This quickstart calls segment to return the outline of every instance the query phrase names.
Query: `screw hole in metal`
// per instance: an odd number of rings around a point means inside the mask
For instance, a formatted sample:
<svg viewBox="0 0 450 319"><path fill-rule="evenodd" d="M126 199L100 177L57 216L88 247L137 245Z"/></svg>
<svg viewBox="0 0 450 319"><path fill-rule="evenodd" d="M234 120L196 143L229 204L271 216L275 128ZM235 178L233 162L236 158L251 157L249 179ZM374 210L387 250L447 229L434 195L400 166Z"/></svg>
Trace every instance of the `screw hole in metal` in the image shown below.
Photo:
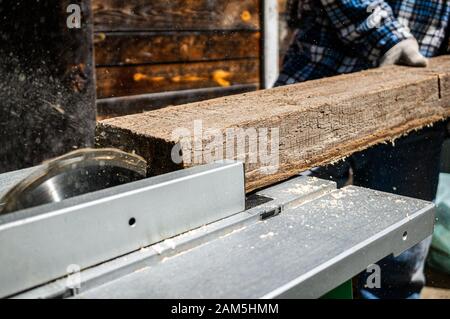
<svg viewBox="0 0 450 319"><path fill-rule="evenodd" d="M405 231L402 236L403 241L406 241L407 239L408 234L407 231Z"/></svg>

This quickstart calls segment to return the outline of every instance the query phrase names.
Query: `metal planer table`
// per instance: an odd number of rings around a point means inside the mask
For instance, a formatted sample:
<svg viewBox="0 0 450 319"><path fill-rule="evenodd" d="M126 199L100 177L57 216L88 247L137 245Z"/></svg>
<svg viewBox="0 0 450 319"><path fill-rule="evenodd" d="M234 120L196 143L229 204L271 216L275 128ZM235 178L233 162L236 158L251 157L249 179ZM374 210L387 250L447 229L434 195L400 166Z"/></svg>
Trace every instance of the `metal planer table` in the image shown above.
<svg viewBox="0 0 450 319"><path fill-rule="evenodd" d="M0 216L0 297L29 298L318 298L349 280L368 266L391 254L397 255L431 235L434 221L434 204L427 202L351 186L340 189L332 182L300 176L260 191L246 199L244 189L244 169L242 163L226 161L150 178L61 201ZM27 172L22 171L0 175L0 192L4 191Z"/></svg>

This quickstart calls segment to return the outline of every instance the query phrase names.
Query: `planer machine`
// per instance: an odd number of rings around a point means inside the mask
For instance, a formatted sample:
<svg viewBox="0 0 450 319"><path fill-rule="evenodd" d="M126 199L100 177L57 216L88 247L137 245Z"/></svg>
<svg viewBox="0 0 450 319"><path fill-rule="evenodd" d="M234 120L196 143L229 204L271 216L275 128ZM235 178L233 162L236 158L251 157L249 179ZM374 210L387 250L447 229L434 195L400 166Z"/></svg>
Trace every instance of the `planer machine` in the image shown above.
<svg viewBox="0 0 450 319"><path fill-rule="evenodd" d="M337 189L334 182L303 176L299 176L247 196L244 189L245 179L243 162L224 161L182 170L154 177L145 177L146 163L138 156L109 149L105 150L80 150L40 166L0 175L0 298L293 298L319 298L340 287L345 287L351 296L351 279L370 265L391 254L397 255L433 234L434 205L429 202L351 186Z"/></svg>

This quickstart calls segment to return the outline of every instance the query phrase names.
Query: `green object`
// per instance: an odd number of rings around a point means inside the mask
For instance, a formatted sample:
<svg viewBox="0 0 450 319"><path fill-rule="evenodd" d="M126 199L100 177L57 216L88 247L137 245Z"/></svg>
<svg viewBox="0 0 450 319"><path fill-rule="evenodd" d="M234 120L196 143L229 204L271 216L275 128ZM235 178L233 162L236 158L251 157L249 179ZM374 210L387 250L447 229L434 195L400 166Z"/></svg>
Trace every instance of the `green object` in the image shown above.
<svg viewBox="0 0 450 319"><path fill-rule="evenodd" d="M349 280L328 293L321 298L322 299L353 299L353 291L352 280Z"/></svg>
<svg viewBox="0 0 450 319"><path fill-rule="evenodd" d="M437 208L436 213L436 220L432 243L428 259L428 264L432 267L446 273L450 274L450 174L441 172L440 177L438 190L436 198L436 204Z"/></svg>

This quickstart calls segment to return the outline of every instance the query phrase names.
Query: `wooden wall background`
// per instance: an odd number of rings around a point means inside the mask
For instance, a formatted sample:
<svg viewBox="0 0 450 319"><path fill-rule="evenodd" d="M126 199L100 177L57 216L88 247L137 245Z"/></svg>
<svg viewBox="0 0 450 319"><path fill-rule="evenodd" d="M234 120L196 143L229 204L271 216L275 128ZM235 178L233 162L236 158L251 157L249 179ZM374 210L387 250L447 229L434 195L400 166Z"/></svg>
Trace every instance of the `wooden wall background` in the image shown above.
<svg viewBox="0 0 450 319"><path fill-rule="evenodd" d="M278 0L279 18L279 39L280 65L283 61L283 58L291 42L293 35L293 30L290 30L288 26L288 18L289 14L287 4L288 6L288 0Z"/></svg>
<svg viewBox="0 0 450 319"><path fill-rule="evenodd" d="M91 0L74 0L40 1L0 1L0 119L0 173L30 167L79 148L94 146L95 124L95 96L92 48L92 27ZM67 29L67 9L70 4L80 5L82 23L80 29Z"/></svg>
<svg viewBox="0 0 450 319"><path fill-rule="evenodd" d="M235 93L256 90L260 85L261 0L93 0L95 57L97 82L97 102L99 117L106 117L134 113L173 104L178 104Z"/></svg>

